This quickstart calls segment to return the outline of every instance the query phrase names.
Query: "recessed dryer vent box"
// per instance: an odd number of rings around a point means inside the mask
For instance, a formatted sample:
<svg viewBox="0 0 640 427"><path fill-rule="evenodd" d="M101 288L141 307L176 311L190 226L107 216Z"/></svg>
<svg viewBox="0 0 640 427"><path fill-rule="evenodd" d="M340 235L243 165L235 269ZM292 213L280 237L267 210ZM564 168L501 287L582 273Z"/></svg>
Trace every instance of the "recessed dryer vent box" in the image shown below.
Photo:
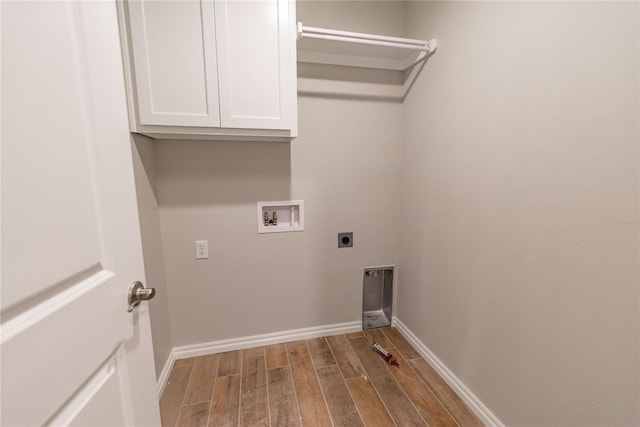
<svg viewBox="0 0 640 427"><path fill-rule="evenodd" d="M304 231L304 200L293 200L291 201L279 201L257 202L257 208L258 234L266 233Z"/></svg>
<svg viewBox="0 0 640 427"><path fill-rule="evenodd" d="M393 293L393 279L394 267L384 267L366 268L364 271L363 286L363 306L362 325L363 329L369 329L390 326L392 317Z"/></svg>

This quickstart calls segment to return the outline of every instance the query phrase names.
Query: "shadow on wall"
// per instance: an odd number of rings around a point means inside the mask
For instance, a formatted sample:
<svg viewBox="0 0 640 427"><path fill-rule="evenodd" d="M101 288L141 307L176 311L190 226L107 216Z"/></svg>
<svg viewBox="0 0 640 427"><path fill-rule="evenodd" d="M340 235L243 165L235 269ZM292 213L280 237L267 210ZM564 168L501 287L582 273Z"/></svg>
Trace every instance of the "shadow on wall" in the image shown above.
<svg viewBox="0 0 640 427"><path fill-rule="evenodd" d="M158 186L158 201L161 206L217 205L241 204L272 200L289 200L291 192L291 180L290 143L274 142L208 141L171 141L156 141L156 159Z"/></svg>
<svg viewBox="0 0 640 427"><path fill-rule="evenodd" d="M299 62L297 68L297 77L337 81L386 84L394 84L401 85L406 78L401 71L359 67L353 67L325 64L307 63Z"/></svg>
<svg viewBox="0 0 640 427"><path fill-rule="evenodd" d="M132 143L132 151L134 159L134 169L136 172L136 186L139 194L141 185L149 189L157 202L156 172L155 169L155 153L153 143L153 139L143 135L131 133Z"/></svg>

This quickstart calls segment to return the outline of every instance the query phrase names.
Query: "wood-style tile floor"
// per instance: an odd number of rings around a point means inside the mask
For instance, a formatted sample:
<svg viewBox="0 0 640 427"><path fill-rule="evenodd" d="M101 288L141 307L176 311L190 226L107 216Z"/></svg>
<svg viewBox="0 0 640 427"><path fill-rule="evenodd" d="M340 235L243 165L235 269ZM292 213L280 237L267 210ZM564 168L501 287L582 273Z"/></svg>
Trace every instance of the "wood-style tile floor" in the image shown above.
<svg viewBox="0 0 640 427"><path fill-rule="evenodd" d="M392 426L479 426L483 425L453 391L407 342L394 327L248 349L176 361L160 402L163 427L186 426ZM374 340L379 343L397 357L400 367L389 365L369 347Z"/></svg>

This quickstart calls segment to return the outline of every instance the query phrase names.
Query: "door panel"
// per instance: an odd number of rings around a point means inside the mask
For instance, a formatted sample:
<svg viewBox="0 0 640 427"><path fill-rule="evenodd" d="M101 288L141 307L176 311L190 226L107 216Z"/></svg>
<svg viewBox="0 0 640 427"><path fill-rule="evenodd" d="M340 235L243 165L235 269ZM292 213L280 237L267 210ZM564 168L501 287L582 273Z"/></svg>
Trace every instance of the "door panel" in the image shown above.
<svg viewBox="0 0 640 427"><path fill-rule="evenodd" d="M100 263L99 234L96 207L93 195L92 166L90 161L89 134L86 126L78 126L78 119L85 124L86 98L82 86L77 83L83 79L77 57L78 39L73 8L68 3L63 7L50 3L43 3L37 15L8 3L2 10L16 17L2 21L4 34L13 34L21 39L21 43L11 43L3 38L2 53L3 105L5 99L12 101L10 108L3 109L3 139L21 142L3 145L3 156L12 161L3 163L3 178L15 181L15 185L4 186L2 194L3 202L11 208L3 212L10 227L2 228L3 244L9 245L12 250L5 252L3 259L3 278L9 282L20 282L21 286L3 288L1 305L3 309L15 304ZM62 257L52 256L61 240L79 249ZM52 108L47 99L59 99L60 108ZM65 156L56 155L62 147L66 152ZM51 133L56 135L55 143L50 138ZM42 87L48 87L46 96L42 91ZM39 51L40 55L24 54ZM35 34L28 30L39 28ZM35 260L39 268L32 268ZM21 81L29 84L11 84Z"/></svg>
<svg viewBox="0 0 640 427"><path fill-rule="evenodd" d="M113 312L123 311L123 301L117 291L114 274L103 271L85 282L74 285L66 294L60 294L8 321L3 322L2 351L2 391L3 420L10 426L12 420L19 420L26 425L41 425L62 406L91 375L96 369L112 356L114 343L118 343L121 331L127 327L123 320L114 325ZM24 401L33 401L39 404L25 406ZM40 386L44 382L55 388L55 394L50 387ZM100 340L96 339L94 333L100 333Z"/></svg>
<svg viewBox="0 0 640 427"><path fill-rule="evenodd" d="M1 2L2 60L2 297L0 341L1 361L1 424L6 426L56 424L95 425L160 425L147 305L127 314L127 292L131 281L144 280L139 226L137 219L132 166L115 1L87 1L25 2Z"/></svg>
<svg viewBox="0 0 640 427"><path fill-rule="evenodd" d="M90 378L74 396L68 401L48 424L53 425L66 425L82 427L99 426L117 426L132 425L133 418L130 405L127 399L129 395L126 391L126 387L118 373L127 369L118 365L125 359L122 357L123 347L100 368Z"/></svg>

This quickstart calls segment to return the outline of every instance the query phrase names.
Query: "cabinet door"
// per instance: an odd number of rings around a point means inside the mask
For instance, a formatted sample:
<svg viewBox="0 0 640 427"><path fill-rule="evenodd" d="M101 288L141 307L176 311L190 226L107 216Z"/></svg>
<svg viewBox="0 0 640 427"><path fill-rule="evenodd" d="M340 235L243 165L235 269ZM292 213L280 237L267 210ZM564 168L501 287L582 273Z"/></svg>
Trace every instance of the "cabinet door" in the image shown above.
<svg viewBox="0 0 640 427"><path fill-rule="evenodd" d="M217 73L213 0L137 0L127 2L128 6L132 53L135 77L139 123L144 125L220 127L218 100Z"/></svg>
<svg viewBox="0 0 640 427"><path fill-rule="evenodd" d="M292 129L296 99L295 86L295 8L292 0L215 0L215 6L221 125L230 128Z"/></svg>

